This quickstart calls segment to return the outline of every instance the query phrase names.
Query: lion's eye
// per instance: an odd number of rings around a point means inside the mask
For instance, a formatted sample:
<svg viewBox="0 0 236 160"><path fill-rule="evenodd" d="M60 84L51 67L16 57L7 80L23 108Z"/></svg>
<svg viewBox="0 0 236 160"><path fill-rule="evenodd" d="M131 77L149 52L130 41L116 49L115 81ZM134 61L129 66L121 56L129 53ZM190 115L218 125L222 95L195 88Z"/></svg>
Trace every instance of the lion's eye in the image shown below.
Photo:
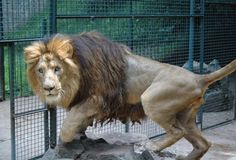
<svg viewBox="0 0 236 160"><path fill-rule="evenodd" d="M39 67L38 72L42 74L44 72L42 68L40 68Z"/></svg>
<svg viewBox="0 0 236 160"><path fill-rule="evenodd" d="M58 67L55 67L54 71L55 73L60 71L61 69L61 68L57 66Z"/></svg>

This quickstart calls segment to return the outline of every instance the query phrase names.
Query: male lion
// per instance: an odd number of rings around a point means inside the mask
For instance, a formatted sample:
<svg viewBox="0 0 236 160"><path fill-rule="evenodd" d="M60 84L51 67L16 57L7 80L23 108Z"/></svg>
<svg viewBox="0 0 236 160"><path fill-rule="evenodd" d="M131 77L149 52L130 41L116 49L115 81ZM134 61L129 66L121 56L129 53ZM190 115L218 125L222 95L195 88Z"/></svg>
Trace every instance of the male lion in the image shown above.
<svg viewBox="0 0 236 160"><path fill-rule="evenodd" d="M39 96L42 101L54 106L61 106L67 109L69 113L63 124L60 135L61 140L65 142L71 142L78 131L81 134L94 120L101 123L115 120L119 120L125 123L127 121L138 122L147 116L166 130L166 137L162 140L146 146L156 151L160 151L176 142L183 137L187 139L194 147L193 151L186 157L181 158L187 160L199 160L206 153L210 146L210 144L201 134L195 123L195 119L198 108L202 105L204 94L209 85L223 78L236 70L236 60L217 71L213 73L205 75L198 75L191 72L180 67L162 63L136 55L133 55L127 46L117 43L111 41L96 32L88 32L73 36L69 36L58 34L46 41L35 42L24 49L25 58L28 68L28 79L35 93Z"/></svg>

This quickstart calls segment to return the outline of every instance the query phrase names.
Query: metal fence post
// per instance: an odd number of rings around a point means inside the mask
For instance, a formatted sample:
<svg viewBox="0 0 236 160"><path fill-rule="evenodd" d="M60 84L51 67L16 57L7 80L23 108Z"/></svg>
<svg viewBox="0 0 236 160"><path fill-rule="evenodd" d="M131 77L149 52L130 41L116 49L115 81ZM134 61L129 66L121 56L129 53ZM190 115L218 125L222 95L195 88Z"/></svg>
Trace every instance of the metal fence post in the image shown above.
<svg viewBox="0 0 236 160"><path fill-rule="evenodd" d="M193 69L193 59L194 43L194 20L195 4L195 0L190 0L190 17L189 32L189 51L188 64L188 68L191 72Z"/></svg>
<svg viewBox="0 0 236 160"><path fill-rule="evenodd" d="M4 66L4 49L3 45L0 45L0 101L6 100L5 99L5 76L4 69L5 71ZM3 16L2 5L3 7L2 3L2 0L0 0L0 40L2 40L4 36L3 31Z"/></svg>
<svg viewBox="0 0 236 160"><path fill-rule="evenodd" d="M3 45L0 45L0 101L6 100L5 99L5 76L4 69L5 71L4 66L4 50Z"/></svg>
<svg viewBox="0 0 236 160"><path fill-rule="evenodd" d="M57 0L50 0L50 33L51 35L56 33L57 31L57 23L56 25L57 21L56 23L57 8Z"/></svg>
<svg viewBox="0 0 236 160"><path fill-rule="evenodd" d="M44 113L44 141L45 149L44 147L45 153L49 148L49 142L50 144L49 137L49 131L48 116L48 110L45 110ZM47 108L47 106L45 103L45 108Z"/></svg>
<svg viewBox="0 0 236 160"><path fill-rule="evenodd" d="M128 44L131 50L133 50L133 17L129 18L129 27L130 31ZM130 122L128 120L125 124L125 132L128 133L129 131L129 129L130 125L129 127ZM131 16L133 13L133 7L132 0L130 0L129 7L130 5L129 10Z"/></svg>
<svg viewBox="0 0 236 160"><path fill-rule="evenodd" d="M202 75L203 71L204 55L204 49L205 45L204 47L205 41L205 0L200 0L200 72Z"/></svg>
<svg viewBox="0 0 236 160"><path fill-rule="evenodd" d="M44 112L44 138L45 152L49 149L49 141L50 143L49 138L49 126L48 119L49 121L48 116L49 116L48 113L48 109L47 111L48 106L46 104L44 105L46 110ZM47 34L47 19L43 19L42 24L42 37L46 36Z"/></svg>
<svg viewBox="0 0 236 160"><path fill-rule="evenodd" d="M203 69L204 59L204 55L205 39L205 0L200 0L200 74L203 74ZM199 114L199 118L201 129L202 131L203 127L203 109L201 106Z"/></svg>
<svg viewBox="0 0 236 160"><path fill-rule="evenodd" d="M42 24L42 37L45 37L46 36L48 32L47 31L47 19L43 19Z"/></svg>
<svg viewBox="0 0 236 160"><path fill-rule="evenodd" d="M15 53L14 43L11 43L7 46L9 47L10 57L9 61L10 71L9 75L10 79L10 109L11 127L11 156L12 160L15 160L16 158L16 153L15 130L15 106L14 95L15 77Z"/></svg>
<svg viewBox="0 0 236 160"><path fill-rule="evenodd" d="M52 106L53 107L48 106L50 107L49 113L50 111L50 146L51 148L55 148L57 141L57 114L56 107ZM50 0L50 35L55 34L56 32L56 22L57 6L57 0Z"/></svg>
<svg viewBox="0 0 236 160"><path fill-rule="evenodd" d="M50 148L55 148L57 143L57 116L56 118L57 114L57 110L52 106L47 106L51 109L49 109L50 115Z"/></svg>
<svg viewBox="0 0 236 160"><path fill-rule="evenodd" d="M129 45L131 50L133 50L133 26L134 28L133 23L133 18L134 20L133 16L129 19L129 20L130 35L129 36ZM130 11L130 15L133 15L133 8L132 0L130 0L130 6L129 11L130 9L129 13Z"/></svg>
<svg viewBox="0 0 236 160"><path fill-rule="evenodd" d="M234 108L234 120L236 120L236 87L234 90L234 100L233 104Z"/></svg>

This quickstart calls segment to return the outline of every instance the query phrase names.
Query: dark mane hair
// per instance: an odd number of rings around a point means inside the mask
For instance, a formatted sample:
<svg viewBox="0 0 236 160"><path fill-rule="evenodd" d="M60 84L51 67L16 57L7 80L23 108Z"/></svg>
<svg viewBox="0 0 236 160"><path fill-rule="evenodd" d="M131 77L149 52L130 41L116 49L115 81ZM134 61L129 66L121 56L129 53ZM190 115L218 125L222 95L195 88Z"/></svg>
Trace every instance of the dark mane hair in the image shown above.
<svg viewBox="0 0 236 160"><path fill-rule="evenodd" d="M96 32L87 32L80 35L72 37L72 44L74 49L74 53L73 58L77 59L80 70L81 77L79 90L73 101L71 102L70 107L94 95L97 96L101 96L103 99L103 105L101 106L101 110L102 118L98 121L103 122L107 120L110 121L118 119L125 123L129 118L134 122L136 122L140 119L145 117L143 109L141 104L135 104L135 106L127 104L126 99L126 94L125 85L127 64L126 59L123 57L128 54L130 49L126 46L118 43L113 42Z"/></svg>

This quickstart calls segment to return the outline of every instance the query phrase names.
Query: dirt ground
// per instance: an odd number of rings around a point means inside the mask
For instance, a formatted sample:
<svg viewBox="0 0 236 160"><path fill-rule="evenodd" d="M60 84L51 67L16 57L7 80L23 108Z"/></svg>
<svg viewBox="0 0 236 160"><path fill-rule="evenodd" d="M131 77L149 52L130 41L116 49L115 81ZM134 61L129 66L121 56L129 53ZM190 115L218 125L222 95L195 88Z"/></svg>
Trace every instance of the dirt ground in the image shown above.
<svg viewBox="0 0 236 160"><path fill-rule="evenodd" d="M236 160L236 121L233 121L232 123L212 129L210 129L203 131L203 133L208 140L212 142L212 146L205 156L201 159L206 160ZM11 150L10 123L10 115L9 106L10 106L8 101L4 102L1 102L0 105L0 160L10 160L11 158ZM182 154L184 155L190 152L192 148L191 145L185 140L183 139L171 147L167 149L173 153L178 154Z"/></svg>

